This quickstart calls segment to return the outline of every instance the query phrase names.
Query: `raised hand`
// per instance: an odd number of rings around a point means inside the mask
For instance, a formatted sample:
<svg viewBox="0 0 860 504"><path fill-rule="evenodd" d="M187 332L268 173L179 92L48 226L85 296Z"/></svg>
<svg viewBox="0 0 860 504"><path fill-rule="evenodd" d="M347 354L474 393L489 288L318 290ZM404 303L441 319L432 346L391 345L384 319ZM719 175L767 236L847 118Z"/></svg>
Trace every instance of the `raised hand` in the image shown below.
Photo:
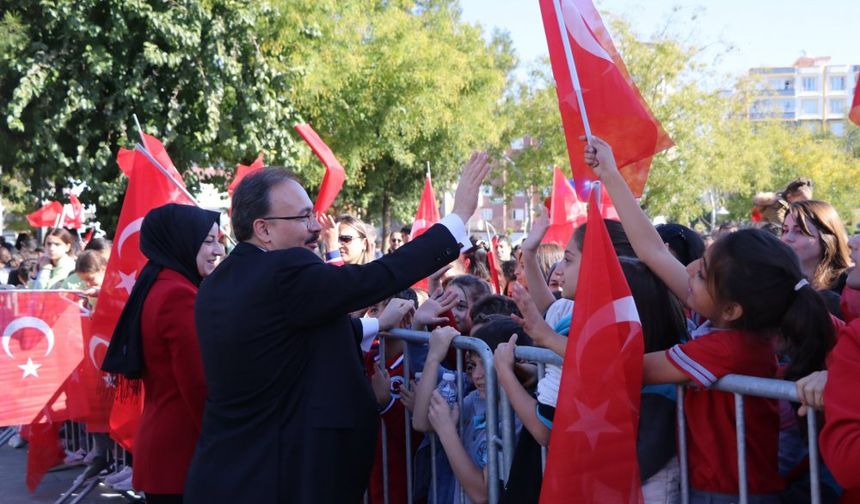
<svg viewBox="0 0 860 504"><path fill-rule="evenodd" d="M599 137L592 136L590 142L585 145L584 150L584 160L586 164L590 166L597 176L603 180L605 177L619 173L611 146ZM586 141L586 136L581 136L580 140Z"/></svg>
<svg viewBox="0 0 860 504"><path fill-rule="evenodd" d="M386 369L379 362L374 365L375 372L371 378L372 389L378 404L382 407L386 406L390 401L391 396L390 389L390 376Z"/></svg>
<svg viewBox="0 0 860 504"><path fill-rule="evenodd" d="M440 324L447 322L448 318L442 315L442 314L451 309L457 304L458 300L456 293L450 291L446 293L440 290L435 293L433 297L424 302L415 313L413 317L413 327L417 329Z"/></svg>
<svg viewBox="0 0 860 504"><path fill-rule="evenodd" d="M542 240L546 233L549 226L549 218L545 210L540 210L537 218L536 218L528 235L522 244L522 248L524 251L535 252L538 250Z"/></svg>
<svg viewBox="0 0 860 504"><path fill-rule="evenodd" d="M512 372L515 359L514 354L516 347L516 342L518 338L518 334L513 334L508 342L499 343L494 352L494 367L497 372Z"/></svg>
<svg viewBox="0 0 860 504"><path fill-rule="evenodd" d="M335 251L339 249L338 234L338 227L333 216L324 213L322 214L318 214L317 219L321 227L320 236L327 252Z"/></svg>
<svg viewBox="0 0 860 504"><path fill-rule="evenodd" d="M432 331L429 343L429 349L427 359L428 361L441 362L446 356L451 343L454 338L459 335L459 331L449 326L438 328Z"/></svg>
<svg viewBox="0 0 860 504"><path fill-rule="evenodd" d="M428 414L428 419L434 431L440 434L447 431L456 431L456 426L459 415L459 409L457 404L450 406L441 396L438 391L434 391L431 397Z"/></svg>
<svg viewBox="0 0 860 504"><path fill-rule="evenodd" d="M478 205L479 189L490 169L487 152L474 152L464 168L461 174L454 198L453 213L457 214L465 224L472 217Z"/></svg>
<svg viewBox="0 0 860 504"><path fill-rule="evenodd" d="M414 305L413 301L404 299L392 298L387 304L378 318L379 326L380 331L386 331L399 326L402 320L409 313L414 310Z"/></svg>
<svg viewBox="0 0 860 504"><path fill-rule="evenodd" d="M531 336L535 343L541 346L548 347L548 338L555 334L551 327L544 320L527 290L519 284L514 284L512 291L512 297L517 306L522 314L522 317L512 314L511 318L521 326L529 336Z"/></svg>

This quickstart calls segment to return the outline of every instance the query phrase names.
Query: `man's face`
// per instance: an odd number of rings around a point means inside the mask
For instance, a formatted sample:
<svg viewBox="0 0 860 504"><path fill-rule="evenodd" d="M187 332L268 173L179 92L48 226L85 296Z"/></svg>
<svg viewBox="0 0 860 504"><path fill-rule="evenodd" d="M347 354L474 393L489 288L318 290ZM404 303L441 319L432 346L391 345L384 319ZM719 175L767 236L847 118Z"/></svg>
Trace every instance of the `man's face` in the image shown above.
<svg viewBox="0 0 860 504"><path fill-rule="evenodd" d="M269 250L281 250L296 247L304 247L316 252L321 228L313 211L313 205L304 189L295 181L289 180L272 187L270 191L270 212L264 217L286 217L305 216L305 218L288 220L276 219L258 219L263 221L262 235L260 239Z"/></svg>

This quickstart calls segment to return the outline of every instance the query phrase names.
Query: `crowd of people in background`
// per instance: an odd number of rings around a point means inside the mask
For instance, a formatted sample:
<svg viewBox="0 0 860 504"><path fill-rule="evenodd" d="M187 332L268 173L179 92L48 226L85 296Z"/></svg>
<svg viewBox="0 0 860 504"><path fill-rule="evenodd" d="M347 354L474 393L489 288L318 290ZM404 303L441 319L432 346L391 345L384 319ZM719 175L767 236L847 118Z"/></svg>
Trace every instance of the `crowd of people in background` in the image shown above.
<svg viewBox="0 0 860 504"><path fill-rule="evenodd" d="M675 222L653 227L620 178L609 146L595 138L585 151L585 158L603 180L621 219L604 221L642 321L645 355L637 451L645 503L680 502L680 472L676 440L675 383L693 383L686 400L692 502L735 502L738 484L732 395L707 389L722 376L732 373L797 381L801 406L756 397L746 400L750 503L804 502L808 495L808 439L799 416L820 414L823 502L850 502L860 493L860 411L849 398L860 377L860 234L851 239L837 211L826 202L813 199L812 181L800 177L781 192L756 196L752 222L723 224L707 235ZM486 502L488 486L500 485L504 503L537 503L541 485L540 448L548 446L563 367L550 365L539 380L534 366L514 358L515 346L535 345L564 355L580 273L586 226L579 226L566 247L542 243L549 221L542 215L518 244L500 235L494 244L473 235L459 259L433 273L427 281L351 313L356 318L381 318L393 302L403 311L385 326L432 331L428 346L388 339L383 355L377 338L363 352L365 370L387 432L388 492L390 502L406 502L404 415L412 417L413 493L417 502L427 502L434 487L439 503L455 503L462 488L468 502ZM50 229L40 243L29 233L20 233L15 243L0 242L0 285L5 288L74 290L85 310L95 309L111 246L110 240L95 238L86 243L66 229ZM467 351L463 404L452 407L442 385L456 374L450 343L458 333L481 339L493 350L496 375L516 414L517 442L508 482L489 482L484 361ZM320 229L319 255L330 265L367 265L411 242L408 225L378 240L376 227L355 216L316 216ZM179 244L162 253L176 258L177 266L162 258L166 268L182 271L174 280L185 290L189 310L201 282L223 258L218 249L217 214L200 214L195 236L180 253ZM198 374L170 382L195 404L181 425L183 436L199 436L205 385L197 347L185 341L186 358ZM134 479L157 503L159 494L181 494L194 443L182 443L181 467L171 467L171 486L150 470ZM377 440L375 464L368 485L369 502L383 503L382 444ZM144 359L156 359L155 342L166 329L143 326ZM140 428L152 448L176 423L167 422ZM435 471L430 470L428 434L433 432L441 447ZM143 374L145 385L164 384L166 378ZM191 312L176 315L193 334ZM208 245L211 249L206 264L192 262ZM403 355L409 354L412 375L403 375ZM139 300L140 313L159 313ZM138 462L160 457L150 449ZM462 436L456 427L459 416L466 420ZM150 423L158 406L148 404ZM151 282L171 274L153 272ZM162 374L175 373L176 366L161 369ZM181 408L166 414L183 417ZM497 276L499 292L494 292L493 277Z"/></svg>

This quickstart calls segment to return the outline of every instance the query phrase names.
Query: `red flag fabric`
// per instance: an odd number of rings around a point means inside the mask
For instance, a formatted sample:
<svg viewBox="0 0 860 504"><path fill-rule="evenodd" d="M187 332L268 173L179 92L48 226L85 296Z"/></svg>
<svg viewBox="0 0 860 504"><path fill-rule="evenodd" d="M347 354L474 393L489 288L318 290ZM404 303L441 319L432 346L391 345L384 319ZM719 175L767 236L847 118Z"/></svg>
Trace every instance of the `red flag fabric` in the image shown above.
<svg viewBox="0 0 860 504"><path fill-rule="evenodd" d="M67 411L61 406L62 398L65 393L65 385L61 385L55 392L33 422L26 426L28 444L26 483L29 490L33 492L49 470L63 461L65 455L59 435L60 429L64 421L70 418Z"/></svg>
<svg viewBox="0 0 860 504"><path fill-rule="evenodd" d="M588 221L577 292L567 344L547 463L540 498L540 504L581 502L618 503L641 503L642 499L636 446L644 344L637 310L593 195L589 203Z"/></svg>
<svg viewBox="0 0 860 504"><path fill-rule="evenodd" d="M849 117L855 124L860 125L860 75L858 75L857 84L856 82L855 87L854 96L851 109L849 113Z"/></svg>
<svg viewBox="0 0 860 504"><path fill-rule="evenodd" d="M134 162L135 158L135 154L134 150L124 149L126 148L120 148L117 154L116 161L121 171L126 177L130 177L133 170Z"/></svg>
<svg viewBox="0 0 860 504"><path fill-rule="evenodd" d="M55 227L58 218L61 214L63 210L63 205L58 201L51 201L43 206L39 209L27 215L27 220L32 227Z"/></svg>
<svg viewBox="0 0 860 504"><path fill-rule="evenodd" d="M412 225L410 236L411 241L422 234L434 224L440 220L440 215L433 190L430 175L428 174L425 179L425 184L420 199L415 218Z"/></svg>
<svg viewBox="0 0 860 504"><path fill-rule="evenodd" d="M496 294L502 294L500 284L499 271L496 259L498 242L498 236L493 236L490 244L490 248L487 254L488 265L490 270L491 280L494 290Z"/></svg>
<svg viewBox="0 0 860 504"><path fill-rule="evenodd" d="M80 229L83 225L83 206L78 198L74 194L70 194L69 199L70 203L68 205L64 205L63 210L63 220L62 225L67 228Z"/></svg>
<svg viewBox="0 0 860 504"><path fill-rule="evenodd" d="M83 359L83 342L81 332L80 309L69 293L46 291L0 291L0 330L2 345L0 356L0 425L17 425L30 423Z"/></svg>
<svg viewBox="0 0 860 504"><path fill-rule="evenodd" d="M649 109L638 91L612 41L596 9L590 0L558 0L567 32L565 36L569 44L581 86L585 110L593 133L611 143L618 165L635 196L641 196L650 166L650 158L656 153L671 147L673 143ZM539 0L557 92L562 121L577 192L585 198L584 182L597 179L591 169L582 161L580 136L585 134L581 112L577 100L553 0Z"/></svg>
<svg viewBox="0 0 860 504"><path fill-rule="evenodd" d="M263 154L261 152L251 165L247 165L237 164L237 170L235 178L228 186L228 192L231 196L236 187L237 187L244 177L263 168L264 164Z"/></svg>
<svg viewBox="0 0 860 504"><path fill-rule="evenodd" d="M341 189L345 180L345 170L336 158L330 148L324 143L315 130L308 124L296 124L294 128L310 147L323 164L326 169L313 209L318 213L323 213L331 206Z"/></svg>
<svg viewBox="0 0 860 504"><path fill-rule="evenodd" d="M585 208L579 200L574 190L559 167L554 168L552 193L549 205L549 227L541 243L556 243L564 249L567 245L575 228L585 222L586 218Z"/></svg>
<svg viewBox="0 0 860 504"><path fill-rule="evenodd" d="M88 426L92 432L107 432L109 427L108 421L113 397L113 388L108 376L99 369L117 321L139 273L147 261L139 249L139 233L144 216L150 210L168 203L193 204L191 200L141 152L135 149L131 174L120 215L110 257L92 323L92 332L88 335L86 343L85 375L90 393L91 416L88 420Z"/></svg>
<svg viewBox="0 0 860 504"><path fill-rule="evenodd" d="M184 188L186 187L183 178L174 165L167 152L162 142L157 138L151 135L145 133L141 133L144 143L144 147L163 168Z"/></svg>

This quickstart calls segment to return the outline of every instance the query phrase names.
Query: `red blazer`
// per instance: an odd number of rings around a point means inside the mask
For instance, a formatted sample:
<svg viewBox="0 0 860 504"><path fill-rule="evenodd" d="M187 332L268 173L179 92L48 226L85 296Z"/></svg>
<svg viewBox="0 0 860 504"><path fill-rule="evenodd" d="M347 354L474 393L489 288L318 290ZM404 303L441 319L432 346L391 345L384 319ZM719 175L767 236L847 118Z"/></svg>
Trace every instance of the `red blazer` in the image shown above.
<svg viewBox="0 0 860 504"><path fill-rule="evenodd" d="M202 362L194 319L194 304L198 288L178 272L165 268L160 273L148 294L143 307L141 326L144 366L142 377L144 388L144 406L135 443L133 481L134 488L145 492L169 494L182 494L187 472L199 436L206 391Z"/></svg>
<svg viewBox="0 0 860 504"><path fill-rule="evenodd" d="M824 408L825 422L819 438L819 443L822 457L839 484L843 486L845 492L840 502L847 503L860 502L860 408L858 404L856 392L860 377L860 319L854 319L851 323L841 329L836 345L829 357L828 377L824 392Z"/></svg>

